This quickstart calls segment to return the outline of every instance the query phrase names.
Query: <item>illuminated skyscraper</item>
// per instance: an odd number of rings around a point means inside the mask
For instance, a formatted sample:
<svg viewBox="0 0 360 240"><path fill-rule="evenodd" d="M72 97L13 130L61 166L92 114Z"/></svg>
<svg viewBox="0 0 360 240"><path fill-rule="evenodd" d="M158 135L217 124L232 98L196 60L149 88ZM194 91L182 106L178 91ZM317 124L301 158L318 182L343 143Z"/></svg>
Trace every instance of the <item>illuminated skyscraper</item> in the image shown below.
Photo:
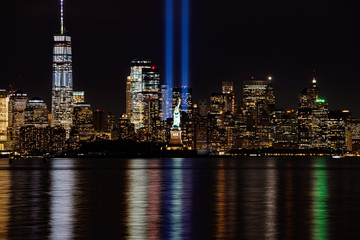
<svg viewBox="0 0 360 240"><path fill-rule="evenodd" d="M298 143L299 149L321 148L327 147L323 144L325 143L327 137L321 140L322 136L322 129L327 132L327 105L323 99L319 99L319 91L316 78L314 77L309 87L305 88L300 92L299 97L298 122L299 126L298 133L299 134Z"/></svg>
<svg viewBox="0 0 360 240"><path fill-rule="evenodd" d="M225 81L223 82L222 83L222 93L225 94L229 94L234 92L233 87L233 82Z"/></svg>
<svg viewBox="0 0 360 240"><path fill-rule="evenodd" d="M115 116L111 113L113 112L109 112L105 117L105 131L109 132L113 131L113 130L115 127Z"/></svg>
<svg viewBox="0 0 360 240"><path fill-rule="evenodd" d="M93 112L89 103L84 102L82 103L77 103L74 108L73 120L74 124L73 128L79 133L80 140L85 140L85 141L90 139L94 136L93 117Z"/></svg>
<svg viewBox="0 0 360 240"><path fill-rule="evenodd" d="M133 60L131 63L131 71L130 75L131 81L131 102L130 106L131 110L130 117L130 122L135 125L135 130L139 130L137 129L144 127L143 111L145 111L141 108L143 107L142 103L144 99L143 92L143 69L147 68L151 68L151 61L147 60Z"/></svg>
<svg viewBox="0 0 360 240"><path fill-rule="evenodd" d="M244 81L243 88L243 101L246 112L252 115L255 127L260 123L261 119L265 115L269 115L269 113L275 104L275 98L274 91L271 85L271 77L267 80L255 80L252 77L251 80Z"/></svg>
<svg viewBox="0 0 360 240"><path fill-rule="evenodd" d="M127 76L126 87L126 112L127 116L130 116L131 112L131 76Z"/></svg>
<svg viewBox="0 0 360 240"><path fill-rule="evenodd" d="M280 110L274 110L271 114L271 125L272 145L274 149L297 149L298 139L298 122L297 115L295 110L286 110L288 111Z"/></svg>
<svg viewBox="0 0 360 240"><path fill-rule="evenodd" d="M5 149L5 145L7 138L8 117L8 103L9 99L6 90L0 89L0 150L4 150Z"/></svg>
<svg viewBox="0 0 360 240"><path fill-rule="evenodd" d="M312 129L313 139L312 148L321 149L326 149L328 146L328 113L329 115L328 104L324 101L326 100L322 99L319 98L315 100L315 106L312 110Z"/></svg>
<svg viewBox="0 0 360 240"><path fill-rule="evenodd" d="M243 86L243 100L245 119L247 125L247 129L250 133L249 138L249 143L252 145L251 148L265 148L270 147L270 112L274 109L275 103L275 97L274 90L271 84L271 77L269 77L268 80L256 80L252 77L250 80L244 81Z"/></svg>
<svg viewBox="0 0 360 240"><path fill-rule="evenodd" d="M135 136L134 125L130 123L129 118L126 114L123 114L119 119L119 139L128 140L134 140Z"/></svg>
<svg viewBox="0 0 360 240"><path fill-rule="evenodd" d="M48 112L47 107L45 103L42 99L36 97L29 100L26 105L25 112L25 125L31 125L37 127L45 127L49 126L48 121Z"/></svg>
<svg viewBox="0 0 360 240"><path fill-rule="evenodd" d="M16 92L10 95L8 109L8 123L7 140L8 148L11 150L15 150L19 149L19 138L20 128L25 125L25 112L26 106L28 99L27 94L26 94L19 90L16 91Z"/></svg>
<svg viewBox="0 0 360 240"><path fill-rule="evenodd" d="M85 102L85 95L84 91L73 91L73 105L78 104L76 103L81 103Z"/></svg>
<svg viewBox="0 0 360 240"><path fill-rule="evenodd" d="M213 114L222 114L225 112L226 100L226 94L220 93L212 93L210 99L210 112Z"/></svg>
<svg viewBox="0 0 360 240"><path fill-rule="evenodd" d="M142 71L143 78L142 90L143 100L141 103L143 125L146 130L147 136L148 136L147 141L159 141L161 133L161 126L162 126L160 117L161 115L161 100L160 77L160 73L159 69L155 67L145 68Z"/></svg>
<svg viewBox="0 0 360 240"><path fill-rule="evenodd" d="M66 32L64 28L63 13L63 0L61 0L61 23L60 34L55 34L54 37L53 60L53 68L52 91L52 126L56 126L63 127L66 131L66 136L68 139L72 125L73 103L73 86L72 63L72 59L71 38Z"/></svg>
<svg viewBox="0 0 360 240"><path fill-rule="evenodd" d="M343 153L347 150L346 141L347 134L346 123L346 115L341 111L330 111L329 113L328 126L328 146L330 150L339 152Z"/></svg>

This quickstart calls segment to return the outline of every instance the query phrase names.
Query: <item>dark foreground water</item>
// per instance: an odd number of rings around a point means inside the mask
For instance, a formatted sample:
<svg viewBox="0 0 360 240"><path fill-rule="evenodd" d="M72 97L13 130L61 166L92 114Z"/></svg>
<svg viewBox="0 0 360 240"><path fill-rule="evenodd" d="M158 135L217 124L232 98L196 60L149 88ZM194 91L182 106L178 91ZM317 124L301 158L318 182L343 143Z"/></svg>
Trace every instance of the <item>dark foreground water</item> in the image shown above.
<svg viewBox="0 0 360 240"><path fill-rule="evenodd" d="M360 239L360 159L292 158L267 158L214 159L51 159L45 164L40 160L16 160L11 167L6 159L0 159L0 239L162 239Z"/></svg>

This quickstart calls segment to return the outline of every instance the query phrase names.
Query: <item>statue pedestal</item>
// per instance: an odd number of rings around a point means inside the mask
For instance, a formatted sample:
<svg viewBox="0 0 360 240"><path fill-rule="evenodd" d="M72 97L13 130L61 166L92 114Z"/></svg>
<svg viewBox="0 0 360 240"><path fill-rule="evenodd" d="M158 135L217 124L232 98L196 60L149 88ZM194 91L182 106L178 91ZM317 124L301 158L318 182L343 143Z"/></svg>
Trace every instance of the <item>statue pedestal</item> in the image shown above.
<svg viewBox="0 0 360 240"><path fill-rule="evenodd" d="M166 149L169 150L184 150L181 138L181 129L179 128L174 128L170 130L170 140L168 145Z"/></svg>

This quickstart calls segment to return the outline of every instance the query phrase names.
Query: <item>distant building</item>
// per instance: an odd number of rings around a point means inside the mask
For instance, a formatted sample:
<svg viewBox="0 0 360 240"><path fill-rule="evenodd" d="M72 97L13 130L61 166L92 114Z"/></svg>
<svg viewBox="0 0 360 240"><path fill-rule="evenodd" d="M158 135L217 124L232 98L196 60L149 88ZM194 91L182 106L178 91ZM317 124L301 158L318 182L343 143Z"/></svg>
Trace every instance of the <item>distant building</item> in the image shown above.
<svg viewBox="0 0 360 240"><path fill-rule="evenodd" d="M231 112L233 115L235 111L235 93L233 87L233 82L232 82L224 81L226 82L222 82L222 93L225 94L225 111L227 112Z"/></svg>
<svg viewBox="0 0 360 240"><path fill-rule="evenodd" d="M346 141L346 118L345 114L341 111L330 111L328 117L328 146L331 151L339 152L343 153L347 150Z"/></svg>
<svg viewBox="0 0 360 240"><path fill-rule="evenodd" d="M130 120L126 114L123 114L119 119L119 131L118 138L124 140L135 140L135 129L133 124L129 122L131 121Z"/></svg>
<svg viewBox="0 0 360 240"><path fill-rule="evenodd" d="M53 68L52 91L52 126L61 127L66 130L66 136L68 139L72 125L73 101L73 82L72 59L71 37L62 28L61 33L54 35L53 60Z"/></svg>
<svg viewBox="0 0 360 240"><path fill-rule="evenodd" d="M87 141L93 138L94 138L93 113L93 112L89 103L83 102L84 103L79 103L75 104L74 108L73 119L73 131L74 131L78 132L80 141Z"/></svg>
<svg viewBox="0 0 360 240"><path fill-rule="evenodd" d="M350 129L351 131L351 135L352 151L356 152L360 152L360 119L355 119L353 118L349 124Z"/></svg>
<svg viewBox="0 0 360 240"><path fill-rule="evenodd" d="M7 140L7 136L8 118L8 106L9 98L6 90L2 89L0 89L0 150L5 150L5 145Z"/></svg>
<svg viewBox="0 0 360 240"><path fill-rule="evenodd" d="M25 112L26 106L28 99L27 94L26 94L19 90L16 91L16 92L10 95L8 109L8 122L7 139L8 149L12 150L16 150L19 149L19 138L20 128L25 125Z"/></svg>
<svg viewBox="0 0 360 240"><path fill-rule="evenodd" d="M299 98L298 121L299 127L298 131L299 135L299 149L328 149L328 105L324 99L319 98L319 90L317 86L317 81L315 77L314 77L309 87L302 90L303 91L299 94Z"/></svg>
<svg viewBox="0 0 360 240"><path fill-rule="evenodd" d="M193 116L194 136L194 149L199 150L208 150L207 131L207 121L206 114L207 116L207 111L205 111L205 115L201 115L201 111L196 103L193 106Z"/></svg>
<svg viewBox="0 0 360 240"><path fill-rule="evenodd" d="M105 131L111 134L110 140L117 140L118 138L118 133L117 126L115 121L115 117L110 111L105 117Z"/></svg>
<svg viewBox="0 0 360 240"><path fill-rule="evenodd" d="M143 125L142 134L146 136L143 139L144 141L161 142L162 128L161 116L162 108L161 99L160 76L160 72L159 68L152 67L150 68L145 68L142 70L143 80L142 93L143 99L141 103L142 127Z"/></svg>
<svg viewBox="0 0 360 240"><path fill-rule="evenodd" d="M220 93L212 93L210 99L210 112L213 114L221 114L225 113L226 109L226 94Z"/></svg>
<svg viewBox="0 0 360 240"><path fill-rule="evenodd" d="M111 113L113 112L109 112L105 117L105 131L110 132L115 128L115 116Z"/></svg>
<svg viewBox="0 0 360 240"><path fill-rule="evenodd" d="M225 152L227 149L227 144L228 138L226 132L226 130L223 125L223 115L221 114L215 114L209 113L207 117L207 138L209 145L208 151L209 150L215 152Z"/></svg>
<svg viewBox="0 0 360 240"><path fill-rule="evenodd" d="M329 115L328 104L324 101L326 100L322 99L319 98L315 100L315 106L312 110L312 129L313 137L312 148L319 149L327 149L328 147L328 113Z"/></svg>
<svg viewBox="0 0 360 240"><path fill-rule="evenodd" d="M126 112L127 116L129 116L130 118L131 112L131 76L127 76L126 85Z"/></svg>
<svg viewBox="0 0 360 240"><path fill-rule="evenodd" d="M234 83L229 81L225 81L223 82L222 83L222 93L225 94L230 94L234 92L233 84Z"/></svg>
<svg viewBox="0 0 360 240"><path fill-rule="evenodd" d="M98 132L104 132L105 130L105 112L102 110L101 110L98 109L93 111L93 126L95 131Z"/></svg>
<svg viewBox="0 0 360 240"><path fill-rule="evenodd" d="M245 121L247 125L248 135L248 142L249 146L246 148L265 148L270 147L271 143L270 135L270 114L275 107L275 95L274 90L271 84L271 77L267 80L256 80L252 78L243 82L243 101L244 113Z"/></svg>
<svg viewBox="0 0 360 240"><path fill-rule="evenodd" d="M20 128L20 148L22 153L26 155L35 155L47 153L60 153L65 150L65 146L66 132L64 129L56 127L49 127L42 128L31 125L29 126L25 126Z"/></svg>
<svg viewBox="0 0 360 240"><path fill-rule="evenodd" d="M275 149L297 149L298 139L298 119L295 110L274 110L271 114L271 124L272 146Z"/></svg>
<svg viewBox="0 0 360 240"><path fill-rule="evenodd" d="M142 104L144 99L143 94L143 86L144 88L143 77L146 75L143 75L143 69L147 69L151 68L151 61L147 60L133 60L131 63L131 74L130 72L131 88L130 90L131 94L131 102L130 106L131 110L130 117L130 121L133 125L134 124L136 132L139 129L144 127L143 109L143 105Z"/></svg>
<svg viewBox="0 0 360 240"><path fill-rule="evenodd" d="M47 106L43 100L37 97L36 97L29 100L26 105L25 112L25 125L27 126L32 125L36 127L40 127L43 128L49 126L48 117L48 111Z"/></svg>
<svg viewBox="0 0 360 240"><path fill-rule="evenodd" d="M85 102L85 92L83 91L73 91L73 103L74 107L76 105L74 104L81 103Z"/></svg>
<svg viewBox="0 0 360 240"><path fill-rule="evenodd" d="M313 111L315 108L315 102L319 97L319 90L317 86L317 81L315 77L314 77L309 87L303 89L300 93L298 97L299 102L298 115L298 122L299 126L298 133L299 133L298 144L299 149L308 149L313 148L314 131L313 126Z"/></svg>
<svg viewBox="0 0 360 240"><path fill-rule="evenodd" d="M200 101L198 105L199 113L202 117L208 116L207 115L209 111L208 105L206 101Z"/></svg>

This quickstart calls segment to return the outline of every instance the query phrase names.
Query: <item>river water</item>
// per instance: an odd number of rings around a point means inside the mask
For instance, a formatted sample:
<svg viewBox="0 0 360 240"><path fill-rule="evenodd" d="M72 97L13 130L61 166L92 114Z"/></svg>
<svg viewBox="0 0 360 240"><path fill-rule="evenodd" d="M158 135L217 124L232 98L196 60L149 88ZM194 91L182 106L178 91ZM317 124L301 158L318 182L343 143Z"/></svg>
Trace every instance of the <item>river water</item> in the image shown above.
<svg viewBox="0 0 360 240"><path fill-rule="evenodd" d="M254 158L166 159L50 159L44 164L42 160L32 159L15 160L11 166L6 159L0 159L0 239L164 239L338 239L360 239L360 159L356 158L333 159L329 158L281 158L255 157Z"/></svg>

